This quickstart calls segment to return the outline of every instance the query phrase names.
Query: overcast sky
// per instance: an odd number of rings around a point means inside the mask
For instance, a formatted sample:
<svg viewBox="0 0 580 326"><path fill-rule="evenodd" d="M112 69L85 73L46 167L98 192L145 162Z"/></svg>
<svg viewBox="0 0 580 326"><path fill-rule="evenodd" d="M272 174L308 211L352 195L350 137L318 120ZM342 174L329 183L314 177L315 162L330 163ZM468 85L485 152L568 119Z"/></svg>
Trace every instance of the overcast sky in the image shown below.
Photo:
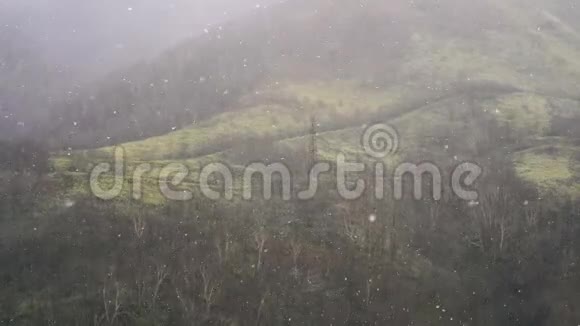
<svg viewBox="0 0 580 326"><path fill-rule="evenodd" d="M200 33L205 26L222 22L272 3L277 0L83 0L0 0L0 27L17 26L27 39L23 42L49 62L67 65L74 71L93 74L100 73L151 57L182 40Z"/></svg>

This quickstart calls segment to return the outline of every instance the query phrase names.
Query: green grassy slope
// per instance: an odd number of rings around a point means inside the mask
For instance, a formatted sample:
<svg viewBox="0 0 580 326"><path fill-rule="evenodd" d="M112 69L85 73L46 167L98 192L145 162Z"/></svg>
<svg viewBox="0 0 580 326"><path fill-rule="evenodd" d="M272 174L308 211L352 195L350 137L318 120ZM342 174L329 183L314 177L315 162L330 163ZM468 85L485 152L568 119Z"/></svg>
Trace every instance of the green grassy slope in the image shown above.
<svg viewBox="0 0 580 326"><path fill-rule="evenodd" d="M360 136L364 126L376 121L390 122L401 134L401 150L392 161L410 158L433 160L449 166L460 160L485 160L486 143L500 139L493 150L498 154L513 157L519 176L543 189L573 194L577 161L575 157L577 135L572 122L580 119L580 105L575 99L580 80L580 39L574 25L563 19L547 3L539 10L513 2L486 1L471 9L449 0L436 7L426 3L414 6L396 2L388 6L379 1L371 1L366 8L353 8L350 17L343 8L328 4L319 7L341 16L343 20L365 18L370 27L386 28L372 19L397 15L400 19L397 31L384 36L397 44L396 51L381 40L370 40L375 44L360 44L359 52L350 54L346 40L348 30L334 30L326 35L334 41L334 51L326 49L310 59L276 59L276 68L262 76L225 111L160 136L120 144L125 150L129 166L148 161L158 168L169 162L182 162L196 172L204 162L221 161L239 167L257 158L265 161L292 157L300 161L308 145L311 116L316 117L320 159L332 159L340 151L355 157L364 156L360 144ZM86 184L86 174L94 163L110 160L114 146L56 154L52 162L57 176L63 175L76 180L68 193L83 192L79 182ZM478 19L473 22L453 16L452 12L470 12L478 9ZM542 151L546 147L565 143L565 150L555 150L547 158ZM309 14L296 18L312 27L321 28ZM332 66L327 56L337 51L342 53ZM150 175L149 186L154 188L156 168ZM320 14L323 22L335 22L329 15ZM502 139L509 140L509 146L500 145ZM449 6L459 6L457 11L448 11ZM556 190L562 182L571 185ZM155 194L150 202L161 202ZM308 43L310 36L303 35L303 42ZM350 62L348 69L340 60Z"/></svg>

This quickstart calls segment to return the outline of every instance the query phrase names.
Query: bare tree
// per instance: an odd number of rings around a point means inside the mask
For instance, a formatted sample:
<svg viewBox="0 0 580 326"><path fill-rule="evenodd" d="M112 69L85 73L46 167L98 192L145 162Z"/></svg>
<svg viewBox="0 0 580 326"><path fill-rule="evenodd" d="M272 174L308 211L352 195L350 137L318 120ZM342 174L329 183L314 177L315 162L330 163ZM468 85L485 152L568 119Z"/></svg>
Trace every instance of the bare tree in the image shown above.
<svg viewBox="0 0 580 326"><path fill-rule="evenodd" d="M484 252L489 252L495 248L500 254L504 251L509 234L513 221L510 217L510 209L512 206L512 200L508 193L502 188L498 187L493 191L483 196L474 212L477 223L477 231L479 246Z"/></svg>
<svg viewBox="0 0 580 326"><path fill-rule="evenodd" d="M206 315L209 316L211 311L211 306L215 304L216 297L218 292L220 288L220 284L216 281L205 265L202 265L199 269L200 274L202 282L202 292L201 294L206 306Z"/></svg>
<svg viewBox="0 0 580 326"><path fill-rule="evenodd" d="M94 321L95 325L114 325L121 315L122 313L122 295L123 289L119 282L115 282L113 286L112 293L109 290L107 282L105 280L101 294L102 292L103 307L104 311L102 315L95 317Z"/></svg>
<svg viewBox="0 0 580 326"><path fill-rule="evenodd" d="M268 236L266 231L262 226L258 231L254 233L254 242L258 255L255 270L257 272L259 271L262 265L262 258L266 241L267 241Z"/></svg>
<svg viewBox="0 0 580 326"><path fill-rule="evenodd" d="M198 306L197 302L198 296L197 286L195 276L195 272L189 268L185 268L184 270L178 272L174 277L174 284L176 296L183 310L184 314L184 319L191 321L195 320L198 315Z"/></svg>
<svg viewBox="0 0 580 326"><path fill-rule="evenodd" d="M196 309L196 305L194 300L190 298L187 297L179 288L180 287L175 287L176 296L181 305L183 310L184 310L186 317L186 319L191 320L192 320L194 315L195 315Z"/></svg>
<svg viewBox="0 0 580 326"><path fill-rule="evenodd" d="M298 259L301 254L303 250L303 246L301 242L297 239L293 237L290 241L290 248L292 256L293 262L293 270L295 277L298 277L299 272L298 265Z"/></svg>
<svg viewBox="0 0 580 326"><path fill-rule="evenodd" d="M429 212L430 226L432 231L434 231L437 227L438 220L440 215L441 207L441 206L438 202L434 201L429 205Z"/></svg>
<svg viewBox="0 0 580 326"><path fill-rule="evenodd" d="M262 296L260 302L257 312L255 325L258 326L259 326L261 318L263 313L263 309L264 309L266 302L268 294L269 296L269 292L267 289Z"/></svg>
<svg viewBox="0 0 580 326"><path fill-rule="evenodd" d="M146 228L146 223L144 219L141 215L142 214L136 214L132 216L133 228L134 233L136 237L136 238L140 240L143 236Z"/></svg>
<svg viewBox="0 0 580 326"><path fill-rule="evenodd" d="M538 224L540 216L541 211L538 205L534 204L529 204L528 202L528 204L524 210L525 217L526 219L526 223L527 227L531 228L535 228Z"/></svg>
<svg viewBox="0 0 580 326"><path fill-rule="evenodd" d="M231 235L227 229L221 234L215 236L214 242L218 255L220 265L222 265L228 261L230 255L231 247Z"/></svg>
<svg viewBox="0 0 580 326"><path fill-rule="evenodd" d="M337 206L340 210L342 214L343 218L343 223L344 233L346 237L354 243L359 244L364 241L365 235L365 228L360 217L362 214L357 208L353 206L355 204L342 204Z"/></svg>
<svg viewBox="0 0 580 326"><path fill-rule="evenodd" d="M168 269L166 264L160 263L156 263L155 265L154 278L154 283L151 301L151 305L152 309L155 309L156 304L161 286L168 276Z"/></svg>

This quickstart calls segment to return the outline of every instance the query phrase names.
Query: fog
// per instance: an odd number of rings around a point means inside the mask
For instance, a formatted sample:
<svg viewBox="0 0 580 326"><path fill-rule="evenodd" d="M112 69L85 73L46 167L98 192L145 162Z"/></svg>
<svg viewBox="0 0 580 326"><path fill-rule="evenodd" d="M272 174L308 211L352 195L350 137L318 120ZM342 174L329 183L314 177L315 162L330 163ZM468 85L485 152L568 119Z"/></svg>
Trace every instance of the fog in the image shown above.
<svg viewBox="0 0 580 326"><path fill-rule="evenodd" d="M257 2L253 0L111 0L88 1L67 0L0 0L0 28L14 28L21 33L22 40L21 46L31 50L49 64L59 65L71 71L80 78L93 77L123 66L129 64L152 58L161 51L186 39L200 34L206 26L233 19L256 8Z"/></svg>
<svg viewBox="0 0 580 326"><path fill-rule="evenodd" d="M262 9L274 1L263 1L259 4L249 0L121 0L86 1L68 0L0 0L0 53L0 80L8 85L0 90L0 112L4 119L0 119L0 138L26 137L28 133L39 128L48 128L45 122L54 101L62 101L66 94L104 78L110 73L141 62L152 60L162 52L180 43L198 36L206 27L237 19L257 9Z"/></svg>
<svg viewBox="0 0 580 326"><path fill-rule="evenodd" d="M580 325L580 37L580 11L571 0L0 0L0 325L147 326L531 326Z"/></svg>

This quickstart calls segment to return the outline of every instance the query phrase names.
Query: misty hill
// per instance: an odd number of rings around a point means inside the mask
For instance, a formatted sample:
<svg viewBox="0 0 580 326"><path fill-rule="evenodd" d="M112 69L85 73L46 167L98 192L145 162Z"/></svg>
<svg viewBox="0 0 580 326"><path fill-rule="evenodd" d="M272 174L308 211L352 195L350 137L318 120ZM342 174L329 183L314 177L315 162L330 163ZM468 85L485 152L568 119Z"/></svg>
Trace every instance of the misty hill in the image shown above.
<svg viewBox="0 0 580 326"><path fill-rule="evenodd" d="M96 146L161 134L218 113L235 109L238 99L258 88L289 80L336 79L363 81L382 88L395 86L435 93L467 81L492 81L519 88L568 97L575 97L579 67L576 60L578 37L573 28L550 12L536 9L521 13L508 5L490 1L476 5L469 5L448 1L431 4L427 2L393 2L386 5L374 0L360 4L336 1L290 1L266 10L259 11L240 21L207 29L205 35L166 53L156 60L115 74L94 87L79 90L79 95L70 99L63 110L55 113L55 123L61 122L55 134L60 137L70 134L70 145ZM76 121L80 127L71 128Z"/></svg>
<svg viewBox="0 0 580 326"><path fill-rule="evenodd" d="M339 148L357 155L361 128L372 121L389 121L400 129L405 146L398 160L410 157L445 160L445 165L451 165L460 158L488 160L490 156L508 157L523 178L559 194L576 195L577 160L574 125L580 118L576 91L580 78L580 37L562 4L538 2L537 6L522 6L515 2L486 1L475 5L449 0L436 3L395 1L385 4L380 1L358 3L335 1L291 1L256 12L242 20L208 28L201 37L167 52L156 60L115 74L91 89L85 88L67 102L63 112L54 116L59 127L52 131L57 143L73 147L98 147L132 141L123 145L133 161L193 160L196 166L203 157L224 159L234 164L242 164L252 157L289 156L282 154L250 153L245 143L274 142L272 153L303 150L310 126L310 116L317 116L322 141L321 156L330 158ZM105 160L113 152L111 147L82 153L83 161L94 156ZM561 173L549 173L555 165Z"/></svg>
<svg viewBox="0 0 580 326"><path fill-rule="evenodd" d="M25 102L28 115L38 108L44 115L34 115L41 127L28 127L40 141L0 142L0 262L0 320L19 325L458 325L576 325L580 317L578 285L580 270L580 121L580 21L572 2L540 0L414 0L286 0L271 6L253 3L246 17L202 27L199 35L149 61L107 74L97 82L61 88L45 56L23 30L0 34L0 60L0 100L13 124L24 117L11 115ZM320 175L318 192L312 200L280 198L279 184L273 186L274 198L244 199L240 194L250 186L260 193L260 182L248 185L241 180L250 162L283 163L291 170L294 192L307 188L310 163L335 160L341 152L348 161L377 164L361 147L361 136L372 123L387 123L398 130L399 149L385 158L384 199L368 190L357 200L346 200L336 187L339 177L332 173ZM393 195L394 168L401 162L436 164L444 181L441 201L430 196L434 178L423 177L424 195L420 201L412 197L412 178L402 178L408 194L400 200ZM121 194L108 201L90 190L90 172L97 163L111 162L119 147L125 152ZM454 197L449 176L461 162L477 163L485 171L472 188L480 194L476 201ZM200 193L200 170L205 164L220 162L232 168L233 184L211 174L209 182L217 190L232 190L233 200L207 198ZM190 201L169 200L161 192L161 173L181 172L183 165L191 172L170 189L193 192ZM113 8L136 14L146 6L166 8L162 2L105 0L96 17ZM111 170L97 178L103 189L118 183ZM88 12L64 7L64 17L82 20ZM355 176L377 189L380 185L367 170ZM103 53L91 53L75 60L89 62ZM125 22L113 14L113 26ZM65 89L64 99L51 97Z"/></svg>
<svg viewBox="0 0 580 326"><path fill-rule="evenodd" d="M0 5L0 139L18 138L30 134L37 136L41 126L46 124L51 107L60 108L62 103L76 96L82 85L104 78L110 72L134 63L154 58L162 51L187 39L201 34L206 26L228 20L256 9L254 1L234 0L218 0L208 3L198 0L177 0L169 2L152 0L101 1L97 4L68 0L54 2L49 0L7 1L1 0Z"/></svg>
<svg viewBox="0 0 580 326"><path fill-rule="evenodd" d="M207 25L229 20L243 13L254 10L255 3L250 1L215 0L208 4L198 0L176 0L169 2L163 2L151 0L128 0L120 1L104 0L97 4L66 0L55 2L47 0L31 0L19 2L2 0L0 4L0 14L5 27L16 28L31 41L22 44L30 47L34 46L37 54L49 63L61 65L76 73L77 78L96 75L100 77L110 70L143 60L152 58L161 51L185 39L199 35Z"/></svg>

